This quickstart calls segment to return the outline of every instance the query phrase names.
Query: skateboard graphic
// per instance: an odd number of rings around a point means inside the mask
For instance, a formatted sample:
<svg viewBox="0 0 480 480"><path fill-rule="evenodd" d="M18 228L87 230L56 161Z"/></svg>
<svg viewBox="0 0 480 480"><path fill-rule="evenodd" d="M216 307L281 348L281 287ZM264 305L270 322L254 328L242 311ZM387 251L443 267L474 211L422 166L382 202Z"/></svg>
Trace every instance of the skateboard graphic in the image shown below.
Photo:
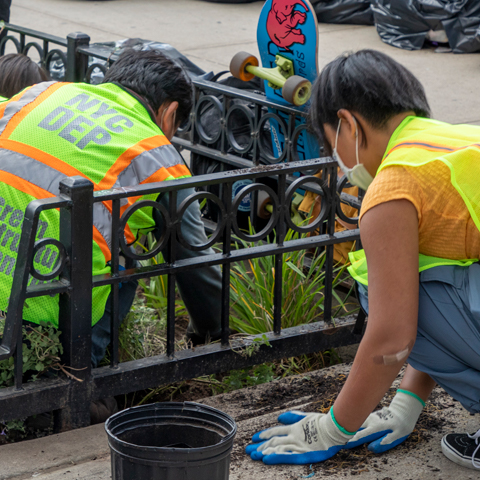
<svg viewBox="0 0 480 480"><path fill-rule="evenodd" d="M244 52L237 53L231 60L230 69L233 76L248 82L255 76L263 79L267 99L284 106L294 106L302 112L308 109L312 84L316 79L318 71L318 26L316 16L312 6L308 0L267 0L261 10L257 30L257 41L262 67L255 56ZM285 136L284 127L288 127L289 115L274 108L269 108L269 112L279 117L284 122L279 122L272 117L269 122L274 157L279 158L285 148ZM295 139L296 161L319 157L319 148L317 140L303 128L299 132ZM304 117L297 116L295 120L295 130L306 122Z"/></svg>

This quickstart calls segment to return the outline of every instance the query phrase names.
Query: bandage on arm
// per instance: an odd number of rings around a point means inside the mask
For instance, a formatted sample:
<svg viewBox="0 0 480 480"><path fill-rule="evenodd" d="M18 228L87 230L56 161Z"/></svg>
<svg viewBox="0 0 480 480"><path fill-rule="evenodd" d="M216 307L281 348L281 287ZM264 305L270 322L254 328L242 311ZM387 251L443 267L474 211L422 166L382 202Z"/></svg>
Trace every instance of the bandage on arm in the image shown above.
<svg viewBox="0 0 480 480"><path fill-rule="evenodd" d="M405 348L398 352L393 354L383 355L378 355L373 357L374 364L382 365L382 364L387 366L394 365L400 362L404 362L408 357L413 347L414 343L412 340Z"/></svg>

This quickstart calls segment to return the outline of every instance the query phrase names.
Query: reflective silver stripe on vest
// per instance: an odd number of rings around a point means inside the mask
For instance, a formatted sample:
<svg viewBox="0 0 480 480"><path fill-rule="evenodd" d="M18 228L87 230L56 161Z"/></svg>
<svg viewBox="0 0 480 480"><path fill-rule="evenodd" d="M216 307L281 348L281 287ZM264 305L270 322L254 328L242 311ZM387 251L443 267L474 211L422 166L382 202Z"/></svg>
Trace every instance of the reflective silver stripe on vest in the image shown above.
<svg viewBox="0 0 480 480"><path fill-rule="evenodd" d="M0 169L21 178L55 195L59 195L59 183L67 176L63 173L58 171L51 167L23 154L4 149L0 149ZM111 247L111 215L109 211L103 203L95 203L93 207L93 223L107 243L109 248Z"/></svg>
<svg viewBox="0 0 480 480"><path fill-rule="evenodd" d="M35 100L36 98L54 84L58 82L52 81L50 82L45 82L35 85L18 100L10 103L5 108L3 117L0 120L0 134L2 134L10 120L11 120L16 113L17 113L24 107Z"/></svg>
<svg viewBox="0 0 480 480"><path fill-rule="evenodd" d="M138 185L163 167L167 168L175 166L183 162L179 154L173 145L167 144L142 153L135 157L131 162L118 176L113 188L115 188Z"/></svg>

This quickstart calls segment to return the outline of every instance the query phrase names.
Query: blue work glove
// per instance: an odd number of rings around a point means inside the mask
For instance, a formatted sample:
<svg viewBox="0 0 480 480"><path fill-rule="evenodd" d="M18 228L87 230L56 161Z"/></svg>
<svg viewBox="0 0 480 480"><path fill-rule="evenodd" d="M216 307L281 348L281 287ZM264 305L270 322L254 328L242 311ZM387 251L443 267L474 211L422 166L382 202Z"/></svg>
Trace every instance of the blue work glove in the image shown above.
<svg viewBox="0 0 480 480"><path fill-rule="evenodd" d="M398 389L396 394L388 408L384 408L369 415L369 416L362 426L352 439L346 444L345 448L349 449L366 443L370 443L368 449L375 453L382 453L400 444L405 441L414 429L419 416L425 404L418 396L405 390Z"/></svg>
<svg viewBox="0 0 480 480"><path fill-rule="evenodd" d="M254 443L246 447L246 451L253 460L261 460L267 465L280 464L310 464L323 461L335 455L348 441L354 434L348 432L337 424L331 409L329 414L307 413L293 411L280 415L279 420L284 426L275 427L256 433L252 439Z"/></svg>

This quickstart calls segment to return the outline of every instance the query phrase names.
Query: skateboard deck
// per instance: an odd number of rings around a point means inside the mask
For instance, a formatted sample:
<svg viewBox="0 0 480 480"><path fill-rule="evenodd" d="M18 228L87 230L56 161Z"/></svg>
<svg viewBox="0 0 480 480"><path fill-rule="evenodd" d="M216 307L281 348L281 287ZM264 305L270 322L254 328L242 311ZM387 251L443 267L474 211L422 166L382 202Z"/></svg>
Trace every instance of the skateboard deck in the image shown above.
<svg viewBox="0 0 480 480"><path fill-rule="evenodd" d="M318 25L316 15L311 4L308 0L267 0L261 10L257 30L257 42L263 68L274 68L277 55L287 58L293 62L294 74L305 78L313 84L318 74ZM319 157L318 141L307 130L302 130L296 143L297 160L304 160ZM285 133L281 124L273 119L269 120L274 157L279 158L285 147ZM293 107L293 105L285 100L282 95L282 89L275 89L270 86L268 81L264 80L266 98L278 104ZM270 107L269 111L280 117L288 128L288 116L276 109ZM305 119L298 115L295 127L305 123ZM296 109L307 112L310 101Z"/></svg>

